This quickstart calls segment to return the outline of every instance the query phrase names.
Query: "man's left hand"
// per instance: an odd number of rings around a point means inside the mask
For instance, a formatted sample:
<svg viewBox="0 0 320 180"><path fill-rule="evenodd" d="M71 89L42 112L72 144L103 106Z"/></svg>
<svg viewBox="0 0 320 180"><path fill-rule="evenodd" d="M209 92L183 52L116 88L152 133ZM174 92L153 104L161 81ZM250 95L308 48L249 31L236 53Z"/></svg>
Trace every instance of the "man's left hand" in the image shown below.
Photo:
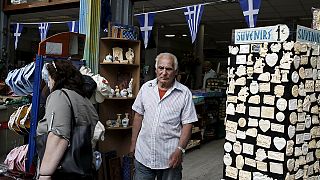
<svg viewBox="0 0 320 180"><path fill-rule="evenodd" d="M175 168L179 166L182 162L183 156L183 154L181 150L177 148L170 156L169 161L169 167L171 168Z"/></svg>

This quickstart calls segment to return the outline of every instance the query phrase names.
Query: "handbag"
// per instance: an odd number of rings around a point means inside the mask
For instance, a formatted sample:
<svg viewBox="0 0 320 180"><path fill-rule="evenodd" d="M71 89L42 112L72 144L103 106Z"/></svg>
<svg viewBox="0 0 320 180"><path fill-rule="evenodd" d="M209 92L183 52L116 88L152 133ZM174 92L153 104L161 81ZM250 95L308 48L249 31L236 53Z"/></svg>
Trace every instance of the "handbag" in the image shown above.
<svg viewBox="0 0 320 180"><path fill-rule="evenodd" d="M91 125L77 125L75 121L74 111L73 110L72 103L67 93L63 90L61 90L67 97L70 102L71 106L72 118L71 125L70 144L66 150L53 176L58 176L62 174L73 176L89 177L92 176L92 157L91 134ZM38 156L41 163L44 155L45 149L48 133L37 136L36 139Z"/></svg>

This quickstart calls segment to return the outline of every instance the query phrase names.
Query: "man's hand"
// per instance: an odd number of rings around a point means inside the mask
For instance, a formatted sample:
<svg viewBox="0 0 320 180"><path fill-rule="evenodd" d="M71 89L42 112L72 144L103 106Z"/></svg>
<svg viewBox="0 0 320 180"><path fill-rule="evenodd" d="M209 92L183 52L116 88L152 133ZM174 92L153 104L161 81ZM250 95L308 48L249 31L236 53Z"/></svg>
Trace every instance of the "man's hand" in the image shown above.
<svg viewBox="0 0 320 180"><path fill-rule="evenodd" d="M170 156L169 161L169 167L171 168L175 168L179 166L182 162L183 158L183 154L181 150L177 148Z"/></svg>
<svg viewBox="0 0 320 180"><path fill-rule="evenodd" d="M135 142L131 142L130 146L129 155L130 155L134 156L136 143Z"/></svg>

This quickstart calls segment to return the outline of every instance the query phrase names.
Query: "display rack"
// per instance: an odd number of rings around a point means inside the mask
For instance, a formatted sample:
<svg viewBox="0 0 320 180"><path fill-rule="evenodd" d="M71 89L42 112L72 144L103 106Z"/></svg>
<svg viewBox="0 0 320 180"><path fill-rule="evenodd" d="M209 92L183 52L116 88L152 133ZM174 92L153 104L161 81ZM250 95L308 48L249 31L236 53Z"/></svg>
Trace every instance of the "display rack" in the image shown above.
<svg viewBox="0 0 320 180"><path fill-rule="evenodd" d="M224 179L315 179L319 177L320 171L319 160L320 156L319 143L320 138L319 121L320 69L320 41L313 37L320 37L320 32L309 28L298 26L296 30L296 42L292 35L289 40L289 28L283 25L235 30L235 43L229 47L230 57L228 65L228 76L229 82L226 113L226 136L224 160ZM258 34L269 32L267 36L258 36ZM252 33L254 36L240 36Z"/></svg>
<svg viewBox="0 0 320 180"><path fill-rule="evenodd" d="M53 60L58 58L61 59L65 59L76 60L74 65L80 66L82 63L79 57L82 57L84 46L85 35L69 32L64 32L52 36L39 43L38 55L36 57L36 65L34 75L35 77L33 87L32 105L31 114L31 122L29 138L29 147L27 155L26 166L26 170L29 171L31 167L36 150L36 142L35 144L36 131L39 118L39 106L41 94L40 84L41 84L42 69L44 62Z"/></svg>
<svg viewBox="0 0 320 180"><path fill-rule="evenodd" d="M99 104L99 114L100 120L106 127L105 137L106 135L106 141L99 142L99 150L103 155L112 151L116 151L117 156L122 157L129 153L131 138L131 132L134 113L131 108L132 105L138 93L140 86L140 41L106 37L108 38L101 38L100 43L100 62L99 69L100 75L105 77L112 89L115 89L115 86L119 86L120 90L123 89L128 88L129 81L133 78L132 97L107 97L103 102ZM134 54L134 59L133 64L126 63L104 62L103 60L109 55L114 56L112 48L117 47L123 49L123 59L126 59L125 54L128 49L132 47ZM125 118L124 113L129 113L129 127L109 127L106 125L106 121L111 120L115 121L117 118L117 114L122 114L121 119ZM108 179L109 174L107 175L108 172L103 172L104 176L104 179ZM111 166L108 165L109 162L103 162L106 166L110 167L108 171L112 171ZM100 178L102 178L100 171ZM107 161L105 158L103 161Z"/></svg>

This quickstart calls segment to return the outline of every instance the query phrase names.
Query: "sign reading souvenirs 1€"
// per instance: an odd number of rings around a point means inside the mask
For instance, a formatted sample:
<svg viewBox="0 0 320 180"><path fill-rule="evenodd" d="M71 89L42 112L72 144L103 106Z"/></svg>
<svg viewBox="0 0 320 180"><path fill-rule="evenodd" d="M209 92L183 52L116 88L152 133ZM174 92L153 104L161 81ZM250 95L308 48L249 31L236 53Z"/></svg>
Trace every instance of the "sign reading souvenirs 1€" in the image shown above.
<svg viewBox="0 0 320 180"><path fill-rule="evenodd" d="M297 25L296 36L296 41L303 42L315 43L320 44L320 31L309 28L303 26Z"/></svg>
<svg viewBox="0 0 320 180"><path fill-rule="evenodd" d="M289 29L286 25L280 24L279 25L262 27L255 28L235 29L234 32L234 44L247 44L254 43L273 42L282 42L286 40L288 38L289 34Z"/></svg>

